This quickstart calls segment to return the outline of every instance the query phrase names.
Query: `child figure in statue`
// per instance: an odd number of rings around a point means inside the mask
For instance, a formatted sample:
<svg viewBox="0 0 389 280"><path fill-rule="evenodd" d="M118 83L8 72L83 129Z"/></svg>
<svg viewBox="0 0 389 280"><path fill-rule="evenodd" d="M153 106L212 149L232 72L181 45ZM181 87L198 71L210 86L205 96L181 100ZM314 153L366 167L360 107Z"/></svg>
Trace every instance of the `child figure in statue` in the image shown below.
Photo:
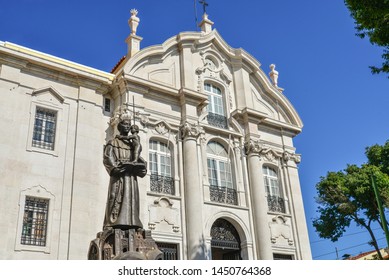
<svg viewBox="0 0 389 280"><path fill-rule="evenodd" d="M142 147L141 146L139 134L139 128L136 124L132 125L131 124L130 131L132 135L117 135L116 137L121 140L130 142L133 149L133 153L131 153L132 157L130 160L133 164L134 164L138 162Z"/></svg>

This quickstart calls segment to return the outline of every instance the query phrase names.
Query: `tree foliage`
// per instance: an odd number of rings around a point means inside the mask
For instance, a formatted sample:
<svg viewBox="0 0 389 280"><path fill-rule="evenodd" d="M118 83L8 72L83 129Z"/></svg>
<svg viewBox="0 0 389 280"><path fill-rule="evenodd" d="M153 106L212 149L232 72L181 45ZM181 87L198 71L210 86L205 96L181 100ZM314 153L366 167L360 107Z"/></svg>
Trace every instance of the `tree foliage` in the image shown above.
<svg viewBox="0 0 389 280"><path fill-rule="evenodd" d="M389 73L389 0L345 0L345 3L355 21L357 34L361 38L369 37L370 42L373 44L384 48L382 57L384 61L380 67L372 66L370 67L373 73Z"/></svg>
<svg viewBox="0 0 389 280"><path fill-rule="evenodd" d="M354 165L348 165L344 170L336 172L328 172L326 176L321 178L316 187L318 195L316 199L319 206L317 212L320 216L313 220L313 225L321 238L329 239L334 242L338 240L346 231L352 222L368 231L372 239L371 243L375 248L381 257L376 239L372 230L372 223L377 222L382 226L380 218L379 211L374 192L372 188L372 176L374 176L376 184L378 188L381 199L385 208L389 208L389 140L384 146L376 145L366 148L365 153L368 159L367 163L360 166Z"/></svg>

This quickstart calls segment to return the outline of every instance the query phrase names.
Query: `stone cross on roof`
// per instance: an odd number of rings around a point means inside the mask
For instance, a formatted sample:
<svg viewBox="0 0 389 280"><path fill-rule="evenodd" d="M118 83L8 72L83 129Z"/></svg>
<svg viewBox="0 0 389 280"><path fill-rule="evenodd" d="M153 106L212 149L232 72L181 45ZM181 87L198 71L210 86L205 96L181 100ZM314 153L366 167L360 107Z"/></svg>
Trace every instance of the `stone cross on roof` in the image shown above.
<svg viewBox="0 0 389 280"><path fill-rule="evenodd" d="M204 6L203 7L204 14L206 14L206 8L209 4L205 1L207 0L200 0L199 3Z"/></svg>

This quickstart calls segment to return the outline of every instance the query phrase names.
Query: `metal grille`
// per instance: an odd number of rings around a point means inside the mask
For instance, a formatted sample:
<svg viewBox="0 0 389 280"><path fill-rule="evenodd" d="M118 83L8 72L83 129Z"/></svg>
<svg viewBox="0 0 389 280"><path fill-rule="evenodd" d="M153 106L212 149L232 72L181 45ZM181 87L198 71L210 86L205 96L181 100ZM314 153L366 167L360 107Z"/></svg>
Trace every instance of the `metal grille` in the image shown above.
<svg viewBox="0 0 389 280"><path fill-rule="evenodd" d="M223 188L216 186L210 186L210 200L216 202L230 204L237 205L237 193L235 189L229 188Z"/></svg>
<svg viewBox="0 0 389 280"><path fill-rule="evenodd" d="M211 236L212 238L211 243L212 247L220 248L233 249L240 249L240 240L239 235L234 226L229 222L225 220L220 218L215 221L211 228Z"/></svg>
<svg viewBox="0 0 389 280"><path fill-rule="evenodd" d="M150 187L151 191L161 193L169 194L174 195L175 193L174 183L174 179L171 177L163 176L155 174L151 174L150 177Z"/></svg>
<svg viewBox="0 0 389 280"><path fill-rule="evenodd" d="M32 142L32 146L49 150L54 150L55 135L56 127L56 117L57 115L55 111L45 109L36 107L36 110L34 126L33 137Z"/></svg>
<svg viewBox="0 0 389 280"><path fill-rule="evenodd" d="M269 210L273 212L278 212L283 213L287 212L285 210L285 203L283 198L277 196L273 196L269 195L267 197Z"/></svg>
<svg viewBox="0 0 389 280"><path fill-rule="evenodd" d="M26 197L25 205L24 210L23 223L21 239L21 244L29 245L42 246L46 246L47 226L49 200L33 197Z"/></svg>
<svg viewBox="0 0 389 280"><path fill-rule="evenodd" d="M292 255L280 254L275 254L277 253L273 254L273 260L293 260L293 256Z"/></svg>
<svg viewBox="0 0 389 280"><path fill-rule="evenodd" d="M164 260L178 260L178 248L177 244L174 244L157 242L156 243L159 249L163 254L164 256Z"/></svg>
<svg viewBox="0 0 389 280"><path fill-rule="evenodd" d="M222 115L217 114L210 112L208 112L207 120L209 124L215 126L215 127L226 128L224 129L228 128L227 123L227 117L226 117Z"/></svg>

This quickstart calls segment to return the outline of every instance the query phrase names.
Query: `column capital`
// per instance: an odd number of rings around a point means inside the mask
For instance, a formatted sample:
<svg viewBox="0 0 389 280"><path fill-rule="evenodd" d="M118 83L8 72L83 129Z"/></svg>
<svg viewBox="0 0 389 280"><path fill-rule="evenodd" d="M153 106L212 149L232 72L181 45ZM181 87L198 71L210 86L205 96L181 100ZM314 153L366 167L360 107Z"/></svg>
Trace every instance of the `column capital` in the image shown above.
<svg viewBox="0 0 389 280"><path fill-rule="evenodd" d="M196 124L191 124L187 121L185 121L180 127L181 140L182 139L186 139L191 138L196 139L203 134L204 134L204 129L200 126Z"/></svg>
<svg viewBox="0 0 389 280"><path fill-rule="evenodd" d="M246 155L257 155L259 156L264 147L263 146L261 142L257 139L255 140L248 137L246 137L244 145Z"/></svg>

